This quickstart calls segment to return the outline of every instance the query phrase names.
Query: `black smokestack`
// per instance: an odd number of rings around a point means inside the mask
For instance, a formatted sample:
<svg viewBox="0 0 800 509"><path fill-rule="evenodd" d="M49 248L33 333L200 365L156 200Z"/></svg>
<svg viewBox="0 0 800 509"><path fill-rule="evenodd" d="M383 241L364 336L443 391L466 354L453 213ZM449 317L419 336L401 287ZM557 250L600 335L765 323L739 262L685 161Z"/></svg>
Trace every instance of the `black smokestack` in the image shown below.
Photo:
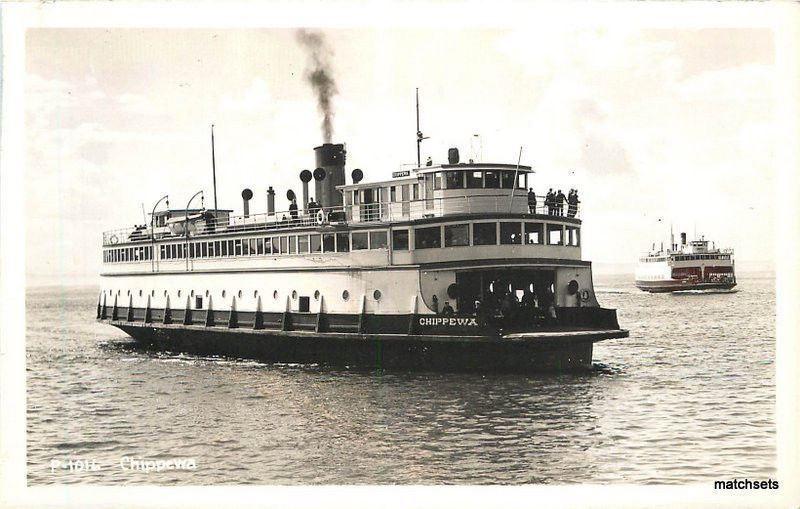
<svg viewBox="0 0 800 509"><path fill-rule="evenodd" d="M307 50L309 59L308 66L306 70L306 78L313 88L317 96L317 106L323 117L322 124L323 140L326 144L331 142L333 133L333 120L334 114L332 104L332 99L338 92L333 75L330 59L333 55L333 50L326 44L325 37L320 33L301 29L296 32L298 42Z"/></svg>

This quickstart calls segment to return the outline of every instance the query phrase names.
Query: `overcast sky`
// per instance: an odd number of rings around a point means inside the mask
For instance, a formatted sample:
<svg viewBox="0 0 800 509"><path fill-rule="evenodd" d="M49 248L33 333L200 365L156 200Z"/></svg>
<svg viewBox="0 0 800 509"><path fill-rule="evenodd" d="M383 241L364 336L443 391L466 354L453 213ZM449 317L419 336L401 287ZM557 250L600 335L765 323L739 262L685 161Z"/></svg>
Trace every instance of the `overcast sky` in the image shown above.
<svg viewBox="0 0 800 509"><path fill-rule="evenodd" d="M766 29L636 30L538 28L518 31L474 29L324 30L338 92L334 99L333 141L347 143L348 169L363 168L367 180L386 179L403 164L415 161L414 89L420 87L423 132L429 136L422 153L441 163L449 146L458 146L466 159L479 149L474 134L480 134L483 162L515 163L521 145L524 163L535 167L534 188L542 194L550 187L579 188L583 205L583 258L601 264L629 264L668 232L670 220L677 231L700 232L724 247L735 247L738 261L771 263L773 256L773 82L776 78L772 32ZM100 231L142 222L142 202L149 211L162 194L169 194L172 208L181 208L195 191L205 189L206 206L212 206L209 125L215 122L219 205L241 213L240 191L246 186L254 190L253 212L264 211L268 185L277 188L281 209L287 187L299 190L298 171L313 168L313 147L323 141L315 97L305 79L306 55L293 30L31 29L26 40L27 181L27 274L32 281L67 281L84 279L100 272Z"/></svg>

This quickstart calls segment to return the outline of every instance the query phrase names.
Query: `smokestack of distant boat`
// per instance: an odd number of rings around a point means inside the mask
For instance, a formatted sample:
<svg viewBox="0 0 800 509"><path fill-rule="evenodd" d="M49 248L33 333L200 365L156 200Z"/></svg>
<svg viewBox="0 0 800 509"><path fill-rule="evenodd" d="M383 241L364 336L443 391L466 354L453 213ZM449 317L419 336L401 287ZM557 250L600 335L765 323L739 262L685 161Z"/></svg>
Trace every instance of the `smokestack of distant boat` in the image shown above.
<svg viewBox="0 0 800 509"><path fill-rule="evenodd" d="M275 215L275 192L271 185L267 191L267 215Z"/></svg>
<svg viewBox="0 0 800 509"><path fill-rule="evenodd" d="M687 243L687 237L685 232L683 232L680 234L681 242L681 246L685 246Z"/></svg>

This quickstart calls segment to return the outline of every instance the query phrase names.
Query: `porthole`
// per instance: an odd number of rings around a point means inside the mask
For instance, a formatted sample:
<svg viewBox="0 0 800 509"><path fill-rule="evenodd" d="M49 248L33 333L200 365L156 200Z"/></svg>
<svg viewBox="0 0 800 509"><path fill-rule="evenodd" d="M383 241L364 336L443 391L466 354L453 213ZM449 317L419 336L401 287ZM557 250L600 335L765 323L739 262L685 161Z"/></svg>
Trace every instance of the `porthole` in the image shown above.
<svg viewBox="0 0 800 509"><path fill-rule="evenodd" d="M118 296L121 295L121 290L117 290L117 294Z"/></svg>
<svg viewBox="0 0 800 509"><path fill-rule="evenodd" d="M258 292L259 291L255 290L253 295L255 299L258 295Z"/></svg>
<svg viewBox="0 0 800 509"><path fill-rule="evenodd" d="M155 289L151 290L151 296L154 297L155 295L155 290L153 290Z"/></svg>
<svg viewBox="0 0 800 509"><path fill-rule="evenodd" d="M226 296L226 291L224 290L223 289L221 294L224 299Z"/></svg>
<svg viewBox="0 0 800 509"><path fill-rule="evenodd" d="M139 292L139 297L142 297L143 294L143 290L140 289Z"/></svg>
<svg viewBox="0 0 800 509"><path fill-rule="evenodd" d="M381 290L375 290L373 294L374 300L378 301L380 300L382 295L380 291Z"/></svg>
<svg viewBox="0 0 800 509"><path fill-rule="evenodd" d="M242 298L243 294L242 290L239 290L238 293L238 298Z"/></svg>
<svg viewBox="0 0 800 509"><path fill-rule="evenodd" d="M279 293L276 289L273 293L273 298L276 299L278 298L279 294Z"/></svg>
<svg viewBox="0 0 800 509"><path fill-rule="evenodd" d="M129 297L131 293L130 290L127 290L127 294Z"/></svg>
<svg viewBox="0 0 800 509"><path fill-rule="evenodd" d="M181 292L182 294L181 290L178 290L177 292L177 296L180 297L181 297Z"/></svg>
<svg viewBox="0 0 800 509"><path fill-rule="evenodd" d="M314 296L315 300L319 300L320 294L319 290L316 290L314 294Z"/></svg>
<svg viewBox="0 0 800 509"><path fill-rule="evenodd" d="M208 297L210 293L209 290L206 290L205 292L205 296Z"/></svg>
<svg viewBox="0 0 800 509"><path fill-rule="evenodd" d="M166 290L164 290L164 296L167 297L168 293L168 291Z"/></svg>
<svg viewBox="0 0 800 509"><path fill-rule="evenodd" d="M348 290L344 290L342 293L342 298L345 302L346 301L349 299L349 292Z"/></svg>
<svg viewBox="0 0 800 509"><path fill-rule="evenodd" d="M293 291L292 294L292 299L295 300L297 299L297 291Z"/></svg>
<svg viewBox="0 0 800 509"><path fill-rule="evenodd" d="M192 289L190 292L190 297L194 297L195 293L194 289L193 291Z"/></svg>

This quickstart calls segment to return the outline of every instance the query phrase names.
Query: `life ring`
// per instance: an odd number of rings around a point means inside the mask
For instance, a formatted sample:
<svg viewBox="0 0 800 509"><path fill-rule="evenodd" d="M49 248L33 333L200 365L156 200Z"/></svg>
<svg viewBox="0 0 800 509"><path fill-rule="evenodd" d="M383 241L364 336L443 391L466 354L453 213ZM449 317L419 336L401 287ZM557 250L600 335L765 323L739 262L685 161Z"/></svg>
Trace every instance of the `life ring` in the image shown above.
<svg viewBox="0 0 800 509"><path fill-rule="evenodd" d="M590 292L586 289L583 289L580 293L581 300L585 302L586 301L588 301L590 296Z"/></svg>
<svg viewBox="0 0 800 509"><path fill-rule="evenodd" d="M325 213L323 210L319 210L317 214L316 215L316 220L317 224L321 225L325 223L327 218Z"/></svg>
<svg viewBox="0 0 800 509"><path fill-rule="evenodd" d="M119 240L116 234L111 234L109 238L109 243L112 244L116 244L120 241Z"/></svg>

